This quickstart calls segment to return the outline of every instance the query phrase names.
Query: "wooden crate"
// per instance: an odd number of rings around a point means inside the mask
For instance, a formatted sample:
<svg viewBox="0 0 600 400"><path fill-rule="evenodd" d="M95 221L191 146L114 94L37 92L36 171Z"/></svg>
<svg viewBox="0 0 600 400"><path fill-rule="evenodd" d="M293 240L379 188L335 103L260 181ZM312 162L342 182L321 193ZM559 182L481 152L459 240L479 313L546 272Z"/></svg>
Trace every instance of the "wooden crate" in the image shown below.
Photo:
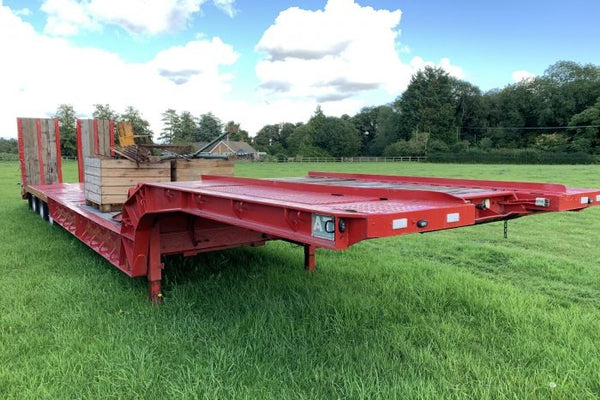
<svg viewBox="0 0 600 400"><path fill-rule="evenodd" d="M85 162L84 189L86 201L90 202L97 206L104 211L109 211L107 205L116 208L124 203L127 197L129 188L141 182L169 182L171 179L171 166L169 161L165 162L140 164L127 160L107 159L91 157L86 157Z"/></svg>
<svg viewBox="0 0 600 400"><path fill-rule="evenodd" d="M232 176L234 173L234 164L233 160L217 159L177 159L172 161L172 173L171 177L172 181L192 181L201 180L200 175L221 175Z"/></svg>

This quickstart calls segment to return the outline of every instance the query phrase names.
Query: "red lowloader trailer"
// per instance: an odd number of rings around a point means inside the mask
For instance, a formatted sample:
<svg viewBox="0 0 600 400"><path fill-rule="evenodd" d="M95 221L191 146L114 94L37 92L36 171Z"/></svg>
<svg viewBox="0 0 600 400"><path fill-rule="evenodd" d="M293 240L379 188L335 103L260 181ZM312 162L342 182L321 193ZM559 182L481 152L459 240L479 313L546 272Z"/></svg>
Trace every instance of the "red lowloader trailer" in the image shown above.
<svg viewBox="0 0 600 400"><path fill-rule="evenodd" d="M161 299L161 256L174 254L194 255L200 252L244 246L258 246L269 240L285 240L303 245L305 252L304 266L310 270L315 268L315 248L342 250L362 240L383 237L448 229L554 211L580 210L600 203L600 190L574 189L555 184L414 177L310 172L307 177L284 179L258 179L212 176L203 176L201 181L189 182L143 183L132 189L120 213L103 213L85 204L82 184L63 183L26 187L27 196L44 217L60 225L131 277L147 277L150 299L156 301Z"/></svg>
<svg viewBox="0 0 600 400"><path fill-rule="evenodd" d="M204 252L244 246L260 246L271 240L284 240L304 246L304 265L309 270L315 269L315 248L342 250L362 240L456 228L546 212L577 211L600 204L600 190L568 188L559 184L514 182L422 177L310 172L307 177L280 179L257 179L221 176L202 176L200 181L181 182L140 183L131 188L120 212L102 212L86 204L83 183L23 184L23 196L44 218L63 227L130 277L147 277L150 301L161 301L162 256L176 254L191 256ZM27 165L22 156L21 163L24 178Z"/></svg>

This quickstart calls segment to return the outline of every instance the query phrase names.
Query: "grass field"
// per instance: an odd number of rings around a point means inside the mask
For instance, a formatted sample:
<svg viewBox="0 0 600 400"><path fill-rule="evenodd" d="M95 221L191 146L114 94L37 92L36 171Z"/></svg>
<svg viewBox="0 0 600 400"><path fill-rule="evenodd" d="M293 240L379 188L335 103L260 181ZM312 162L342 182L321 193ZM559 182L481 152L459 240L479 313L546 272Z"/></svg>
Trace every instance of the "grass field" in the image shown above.
<svg viewBox="0 0 600 400"><path fill-rule="evenodd" d="M302 269L302 248L286 243L271 243L261 248L241 249L205 254L190 259L168 258L162 286L166 297L162 307L147 303L145 280L128 278L65 231L46 224L19 199L17 162L2 162L0 168L0 399L449 399L600 399L600 206L583 212L541 215L510 221L508 240L503 239L502 222L449 231L361 242L345 252L317 250L317 271L310 275ZM320 170L558 182L581 187L600 187L600 166L511 166L408 164L239 164L235 165L237 176L299 176L310 170ZM76 164L65 164L65 177L74 181Z"/></svg>

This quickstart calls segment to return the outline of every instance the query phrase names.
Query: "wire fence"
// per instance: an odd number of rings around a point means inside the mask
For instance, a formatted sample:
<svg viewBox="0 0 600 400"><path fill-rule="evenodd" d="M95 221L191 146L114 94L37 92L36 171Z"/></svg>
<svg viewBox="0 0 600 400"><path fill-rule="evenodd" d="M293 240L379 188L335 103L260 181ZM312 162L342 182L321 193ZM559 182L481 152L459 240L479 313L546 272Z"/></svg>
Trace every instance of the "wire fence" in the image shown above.
<svg viewBox="0 0 600 400"><path fill-rule="evenodd" d="M423 162L427 160L427 157L423 156L386 157L370 157L362 156L360 157L292 157L275 159L273 158L268 158L255 160L261 162L282 162L305 163L351 163L374 162Z"/></svg>
<svg viewBox="0 0 600 400"><path fill-rule="evenodd" d="M359 163L364 162L423 162L427 160L427 157L423 156L384 157L370 157L362 156L360 157L289 157L285 158L265 157L258 159L244 159L238 158L237 161L272 162L285 162L308 163L329 163L348 162L350 163L355 162ZM77 160L77 157L63 156L62 160ZM18 160L18 155L14 155L15 160Z"/></svg>

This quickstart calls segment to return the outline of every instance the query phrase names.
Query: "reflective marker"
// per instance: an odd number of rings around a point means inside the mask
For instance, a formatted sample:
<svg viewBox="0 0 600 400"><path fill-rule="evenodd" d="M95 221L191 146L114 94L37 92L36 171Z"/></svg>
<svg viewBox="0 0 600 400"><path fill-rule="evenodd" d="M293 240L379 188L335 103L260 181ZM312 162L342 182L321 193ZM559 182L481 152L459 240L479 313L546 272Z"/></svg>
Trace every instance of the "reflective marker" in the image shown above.
<svg viewBox="0 0 600 400"><path fill-rule="evenodd" d="M452 223L461 221L460 220L460 214L458 213L449 213L451 214L447 214L447 223Z"/></svg>
<svg viewBox="0 0 600 400"><path fill-rule="evenodd" d="M397 219L393 220L393 226L392 226L394 230L399 229L407 228L408 224L406 217L401 219Z"/></svg>
<svg viewBox="0 0 600 400"><path fill-rule="evenodd" d="M550 202L548 199L544 198L536 198L535 201L535 206L542 207L549 207L550 203Z"/></svg>

